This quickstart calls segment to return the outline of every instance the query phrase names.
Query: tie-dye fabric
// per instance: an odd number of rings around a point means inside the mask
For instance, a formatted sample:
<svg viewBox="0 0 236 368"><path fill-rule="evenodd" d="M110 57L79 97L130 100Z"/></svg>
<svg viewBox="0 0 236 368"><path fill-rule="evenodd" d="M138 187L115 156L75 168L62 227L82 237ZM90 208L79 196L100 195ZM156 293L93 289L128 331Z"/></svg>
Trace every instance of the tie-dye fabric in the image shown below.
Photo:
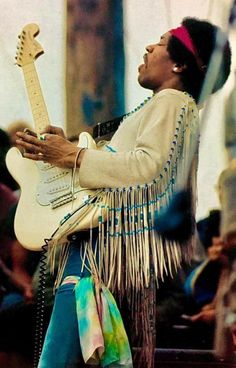
<svg viewBox="0 0 236 368"><path fill-rule="evenodd" d="M80 342L83 358L86 364L99 364L103 367L122 367L133 368L132 359L130 347L121 316L115 301L111 293L108 288L98 282L92 276L81 278L75 276L71 277L69 276L62 283L72 282L76 283L75 287L76 309L77 313Z"/></svg>

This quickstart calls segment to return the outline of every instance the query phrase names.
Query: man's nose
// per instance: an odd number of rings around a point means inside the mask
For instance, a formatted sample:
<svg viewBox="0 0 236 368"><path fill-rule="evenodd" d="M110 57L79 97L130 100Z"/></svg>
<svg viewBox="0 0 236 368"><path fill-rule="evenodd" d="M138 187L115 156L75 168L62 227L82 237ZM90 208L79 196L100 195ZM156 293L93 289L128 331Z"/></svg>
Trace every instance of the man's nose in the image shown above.
<svg viewBox="0 0 236 368"><path fill-rule="evenodd" d="M145 51L152 52L153 51L154 45L147 45L145 49L147 50Z"/></svg>

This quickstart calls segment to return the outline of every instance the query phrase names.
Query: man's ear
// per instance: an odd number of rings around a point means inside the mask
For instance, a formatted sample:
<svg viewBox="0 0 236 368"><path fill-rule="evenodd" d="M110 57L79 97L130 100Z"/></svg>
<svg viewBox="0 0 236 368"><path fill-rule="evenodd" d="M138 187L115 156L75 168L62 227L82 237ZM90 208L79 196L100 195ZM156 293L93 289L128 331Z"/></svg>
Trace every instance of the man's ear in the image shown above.
<svg viewBox="0 0 236 368"><path fill-rule="evenodd" d="M173 72L178 74L183 72L183 71L187 69L187 65L185 64L180 64L176 63L175 65L174 63L172 70Z"/></svg>

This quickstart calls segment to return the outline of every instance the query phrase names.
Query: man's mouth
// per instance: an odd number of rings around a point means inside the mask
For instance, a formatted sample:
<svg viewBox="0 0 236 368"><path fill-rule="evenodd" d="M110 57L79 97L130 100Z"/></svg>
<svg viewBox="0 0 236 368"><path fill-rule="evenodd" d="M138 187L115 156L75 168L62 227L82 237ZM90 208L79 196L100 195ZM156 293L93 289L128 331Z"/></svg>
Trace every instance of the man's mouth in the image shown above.
<svg viewBox="0 0 236 368"><path fill-rule="evenodd" d="M146 66L147 62L147 54L144 54L143 57L144 63Z"/></svg>
<svg viewBox="0 0 236 368"><path fill-rule="evenodd" d="M144 63L140 65L138 69L139 71L143 68L146 68L147 66L147 54L145 54L144 53L143 58Z"/></svg>

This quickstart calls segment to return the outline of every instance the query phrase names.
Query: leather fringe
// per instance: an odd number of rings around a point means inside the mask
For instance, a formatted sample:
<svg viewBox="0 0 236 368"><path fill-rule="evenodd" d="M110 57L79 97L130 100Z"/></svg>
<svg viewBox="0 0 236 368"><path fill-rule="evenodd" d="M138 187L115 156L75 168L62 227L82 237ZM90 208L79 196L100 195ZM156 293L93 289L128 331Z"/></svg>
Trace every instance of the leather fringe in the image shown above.
<svg viewBox="0 0 236 368"><path fill-rule="evenodd" d="M186 169L189 165L189 154L192 142L196 142L196 134L198 134L198 119L192 119L190 128L187 117L189 113L187 106L183 106L176 124L175 132L167 161L157 178L150 183L135 186L128 188L104 189L103 194L105 205L98 201L88 204L88 209L95 206L99 207L98 229L99 233L96 248L92 250L92 239L88 242L83 258L88 257L92 274L97 275L109 289L122 299L126 297L134 319L134 328L138 335L142 335L141 341L142 352L135 367L154 368L154 362L156 305L155 292L159 278L164 279L167 274L173 275L181 265L181 260L189 257L193 245L192 240L184 247L176 242L163 239L155 230L154 225L155 214L162 208L168 205L173 195L186 175ZM67 234L71 227L75 228L79 220L79 212L77 218L67 227L63 226L63 233L57 232L57 238L52 238L50 243L51 255L56 247L64 241ZM196 167L192 166L192 187L193 203L195 203L196 183ZM56 288L60 283L63 270L61 270L56 282ZM64 268L66 253L61 264Z"/></svg>

